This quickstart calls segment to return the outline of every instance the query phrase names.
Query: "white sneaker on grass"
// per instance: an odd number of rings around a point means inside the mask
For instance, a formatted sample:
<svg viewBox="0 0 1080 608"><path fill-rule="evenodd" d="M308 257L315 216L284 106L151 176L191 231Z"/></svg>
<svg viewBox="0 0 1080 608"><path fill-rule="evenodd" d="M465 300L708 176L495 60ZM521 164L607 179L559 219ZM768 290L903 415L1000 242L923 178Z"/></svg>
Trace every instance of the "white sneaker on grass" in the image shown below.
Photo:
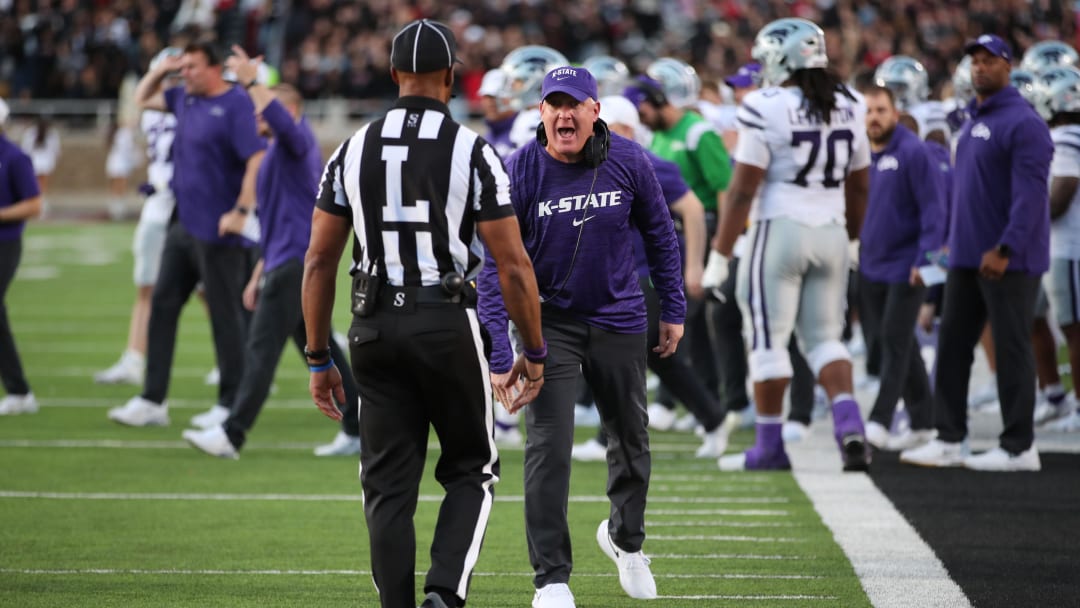
<svg viewBox="0 0 1080 608"><path fill-rule="evenodd" d="M567 584L563 583L552 583L540 588L536 590L532 603L532 608L576 608L574 597Z"/></svg>
<svg viewBox="0 0 1080 608"><path fill-rule="evenodd" d="M239 458L239 452L230 442L222 426L216 426L202 430L189 429L182 432L182 437L194 447L210 455L235 460Z"/></svg>
<svg viewBox="0 0 1080 608"><path fill-rule="evenodd" d="M198 429L205 429L217 426L221 426L228 418L230 414L230 409L218 404L216 404L207 411L192 417L189 424Z"/></svg>
<svg viewBox="0 0 1080 608"><path fill-rule="evenodd" d="M964 465L965 459L970 455L966 442L946 442L935 438L922 446L902 451L899 457L900 462L925 467L959 467Z"/></svg>
<svg viewBox="0 0 1080 608"><path fill-rule="evenodd" d="M144 377L145 358L142 354L135 351L128 350L124 352L120 359L110 367L94 374L94 382L100 384L122 384L141 385Z"/></svg>
<svg viewBox="0 0 1080 608"><path fill-rule="evenodd" d="M700 426L695 415L688 413L678 418L672 426L672 430L680 432L686 432L695 431Z"/></svg>
<svg viewBox="0 0 1080 608"><path fill-rule="evenodd" d="M571 455L573 460L584 462L599 462L606 461L607 448L599 443L595 438L591 438L582 444L573 446Z"/></svg>
<svg viewBox="0 0 1080 608"><path fill-rule="evenodd" d="M700 458L715 459L721 457L728 446L729 431L726 426L721 424L711 432L704 433L702 445L696 450L695 457Z"/></svg>
<svg viewBox="0 0 1080 608"><path fill-rule="evenodd" d="M314 449L314 456L338 456L355 455L360 453L361 445L359 437L346 434L344 431L339 431L336 435L331 443L319 446Z"/></svg>
<svg viewBox="0 0 1080 608"><path fill-rule="evenodd" d="M598 409L593 405L575 404L574 413L574 425L582 427L595 428L600 427L601 421Z"/></svg>
<svg viewBox="0 0 1080 608"><path fill-rule="evenodd" d="M220 384L220 369L216 366L208 372L204 378L204 384L211 386L216 386Z"/></svg>
<svg viewBox="0 0 1080 608"><path fill-rule="evenodd" d="M647 409L648 419L648 428L659 431L666 431L671 430L675 423L677 418L675 411L670 409L659 403L653 403L648 405Z"/></svg>
<svg viewBox="0 0 1080 608"><path fill-rule="evenodd" d="M6 395L0 402L0 416L4 416L35 413L39 410L39 406L32 392L22 395Z"/></svg>
<svg viewBox="0 0 1080 608"><path fill-rule="evenodd" d="M966 468L981 471L1006 472L1017 472L1024 471L1033 472L1041 470L1041 463L1037 449L1032 445L1028 450L1014 455L1000 447L996 447L980 454L969 456L963 460L963 464Z"/></svg>
<svg viewBox="0 0 1080 608"><path fill-rule="evenodd" d="M130 399L125 405L112 408L108 412L108 418L118 423L135 427L158 426L167 426L171 423L168 414L167 403L157 404L137 396Z"/></svg>
<svg viewBox="0 0 1080 608"><path fill-rule="evenodd" d="M657 595L656 584L650 569L650 560L640 551L630 553L616 546L610 536L608 529L609 520L605 519L599 525L596 535L597 541L602 551L617 565L620 583L625 592L633 599L655 599Z"/></svg>

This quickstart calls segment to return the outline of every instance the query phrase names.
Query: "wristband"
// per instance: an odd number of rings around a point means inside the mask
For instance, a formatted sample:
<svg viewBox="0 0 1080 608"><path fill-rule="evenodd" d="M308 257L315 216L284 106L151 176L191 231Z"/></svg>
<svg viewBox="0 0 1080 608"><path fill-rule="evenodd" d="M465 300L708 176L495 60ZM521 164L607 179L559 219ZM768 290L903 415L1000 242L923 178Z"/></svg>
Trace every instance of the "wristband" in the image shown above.
<svg viewBox="0 0 1080 608"><path fill-rule="evenodd" d="M303 352L305 359L312 359L318 361L331 357L331 351L329 347L317 350L311 350L305 345Z"/></svg>
<svg viewBox="0 0 1080 608"><path fill-rule="evenodd" d="M322 372L326 371L330 369L335 366L333 359L331 358L323 364L313 365L309 365L309 370L313 373Z"/></svg>
<svg viewBox="0 0 1080 608"><path fill-rule="evenodd" d="M541 347L536 349L524 348L523 353L526 360L535 364L544 364L548 355L548 351L546 341L543 341Z"/></svg>

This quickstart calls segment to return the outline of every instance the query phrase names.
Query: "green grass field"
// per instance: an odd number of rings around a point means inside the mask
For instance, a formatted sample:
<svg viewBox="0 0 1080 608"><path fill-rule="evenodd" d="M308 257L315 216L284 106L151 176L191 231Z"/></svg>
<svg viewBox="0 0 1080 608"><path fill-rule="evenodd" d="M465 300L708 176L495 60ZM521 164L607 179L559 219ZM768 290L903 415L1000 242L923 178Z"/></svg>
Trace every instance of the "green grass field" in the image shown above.
<svg viewBox="0 0 1080 608"><path fill-rule="evenodd" d="M132 297L130 240L134 225L36 224L28 228L19 276L7 295L7 305L23 362L43 409L36 415L0 419L0 606L376 606L355 458L318 459L310 448L331 439L337 428L311 405L306 392L307 372L290 346L277 375L276 388L239 461L216 460L190 448L179 437L189 418L213 405L217 389L203 385L202 377L213 365L208 325L200 305L188 306L181 325L170 397L170 428L126 429L106 420L106 410L137 394L138 387L94 385L91 373L111 364L123 349ZM663 607L776 606L866 606L869 602L844 555L790 474L720 474L714 462L693 459L697 439L687 434L659 433L653 435L654 465L645 551L651 556ZM504 449L497 501L471 590L469 606L528 606L533 593L522 516L522 451ZM622 593L613 564L595 546L594 531L607 512L604 464L576 464L569 513L577 558L571 585L580 607L638 606ZM442 491L427 474L416 516L419 572L426 568L428 543ZM752 435L745 431L733 436L733 449L745 448ZM339 301L336 327L346 327L345 306ZM579 428L579 442L592 431Z"/></svg>

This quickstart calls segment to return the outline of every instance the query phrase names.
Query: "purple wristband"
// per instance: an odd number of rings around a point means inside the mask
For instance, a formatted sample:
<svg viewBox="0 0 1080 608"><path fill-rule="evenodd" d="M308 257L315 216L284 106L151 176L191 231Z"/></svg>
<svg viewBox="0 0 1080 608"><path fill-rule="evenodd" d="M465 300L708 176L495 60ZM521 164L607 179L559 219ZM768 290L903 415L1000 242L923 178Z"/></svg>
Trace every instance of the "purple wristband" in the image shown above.
<svg viewBox="0 0 1080 608"><path fill-rule="evenodd" d="M523 353L525 358L530 362L540 364L545 363L548 353L546 341L544 341L541 347L537 349L524 348Z"/></svg>

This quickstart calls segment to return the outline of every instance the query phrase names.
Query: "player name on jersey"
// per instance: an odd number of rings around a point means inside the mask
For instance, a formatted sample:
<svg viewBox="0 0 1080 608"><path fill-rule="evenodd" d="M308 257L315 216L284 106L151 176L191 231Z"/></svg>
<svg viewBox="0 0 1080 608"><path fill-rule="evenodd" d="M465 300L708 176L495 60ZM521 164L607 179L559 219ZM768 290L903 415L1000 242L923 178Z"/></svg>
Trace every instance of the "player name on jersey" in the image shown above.
<svg viewBox="0 0 1080 608"><path fill-rule="evenodd" d="M789 123L793 125L808 126L815 126L825 124L819 118L808 115L804 109L788 109ZM855 114L854 109L847 107L841 107L833 110L831 114L831 124L846 123L851 122L855 120Z"/></svg>

